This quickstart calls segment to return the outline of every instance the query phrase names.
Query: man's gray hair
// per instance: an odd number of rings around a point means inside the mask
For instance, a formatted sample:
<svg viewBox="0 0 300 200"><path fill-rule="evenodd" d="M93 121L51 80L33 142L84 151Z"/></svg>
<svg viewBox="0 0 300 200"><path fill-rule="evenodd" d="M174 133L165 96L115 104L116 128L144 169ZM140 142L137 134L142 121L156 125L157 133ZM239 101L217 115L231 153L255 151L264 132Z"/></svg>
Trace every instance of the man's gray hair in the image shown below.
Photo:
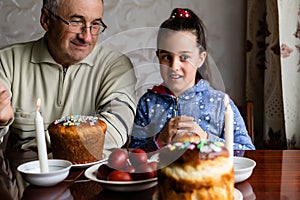
<svg viewBox="0 0 300 200"><path fill-rule="evenodd" d="M43 0L43 8L47 8L46 9L51 11L52 13L57 14L56 12L61 2L61 0ZM105 2L102 0L102 4L103 3Z"/></svg>
<svg viewBox="0 0 300 200"><path fill-rule="evenodd" d="M61 2L61 0L43 0L43 8L47 8L45 9L49 10L55 14L56 14L56 12Z"/></svg>

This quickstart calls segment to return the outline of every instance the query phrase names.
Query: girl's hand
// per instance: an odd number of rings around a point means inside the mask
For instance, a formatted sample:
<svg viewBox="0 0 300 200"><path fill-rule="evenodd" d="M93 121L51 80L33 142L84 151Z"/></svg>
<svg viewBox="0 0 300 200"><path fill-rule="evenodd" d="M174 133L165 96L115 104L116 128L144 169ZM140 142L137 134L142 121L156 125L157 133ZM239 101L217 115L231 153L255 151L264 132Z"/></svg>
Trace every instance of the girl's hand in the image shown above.
<svg viewBox="0 0 300 200"><path fill-rule="evenodd" d="M176 135L180 135L189 133L198 134L202 140L207 138L207 134L195 121L194 123L194 118L189 116L178 116L176 117L171 119L159 135L157 136L156 141L160 147L164 146L168 144L173 140Z"/></svg>

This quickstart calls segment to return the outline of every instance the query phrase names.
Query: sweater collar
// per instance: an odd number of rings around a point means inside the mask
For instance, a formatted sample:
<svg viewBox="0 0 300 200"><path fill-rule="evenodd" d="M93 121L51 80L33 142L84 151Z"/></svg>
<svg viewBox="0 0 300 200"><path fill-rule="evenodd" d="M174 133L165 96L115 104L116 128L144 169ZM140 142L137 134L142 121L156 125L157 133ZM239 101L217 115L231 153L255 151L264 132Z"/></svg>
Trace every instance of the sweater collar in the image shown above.
<svg viewBox="0 0 300 200"><path fill-rule="evenodd" d="M202 79L196 79L198 80L196 84L191 88L187 90L182 94L179 96L186 95L192 92L193 93L203 91L208 89L209 88L209 84L206 80ZM158 85L155 85L151 90L156 93L161 94L170 95L175 97L175 96L167 87L162 84Z"/></svg>

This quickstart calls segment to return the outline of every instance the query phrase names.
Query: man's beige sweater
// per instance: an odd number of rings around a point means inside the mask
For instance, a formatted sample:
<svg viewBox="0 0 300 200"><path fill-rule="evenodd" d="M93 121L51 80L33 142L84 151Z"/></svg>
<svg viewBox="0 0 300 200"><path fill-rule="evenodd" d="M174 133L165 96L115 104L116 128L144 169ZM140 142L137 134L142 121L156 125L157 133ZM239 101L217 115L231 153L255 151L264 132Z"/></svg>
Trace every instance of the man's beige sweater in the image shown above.
<svg viewBox="0 0 300 200"><path fill-rule="evenodd" d="M15 112L13 121L10 125L11 134L17 135L18 142L27 143L35 139L35 124L34 120L35 116L37 99L41 98L41 111L44 121L46 130L48 125L55 120L70 114L97 115L107 123L107 130L105 142L105 148L121 147L127 141L127 135L130 131L132 126L136 107L136 99L135 89L136 79L132 65L129 59L125 56L119 53L98 45L94 49L91 54L79 63L68 67L67 71L64 72L63 67L54 61L47 49L45 39L42 38L36 41L20 44L16 44L0 50L0 80L7 88L11 93L11 101ZM0 138L7 132L8 126L4 127L0 127Z"/></svg>

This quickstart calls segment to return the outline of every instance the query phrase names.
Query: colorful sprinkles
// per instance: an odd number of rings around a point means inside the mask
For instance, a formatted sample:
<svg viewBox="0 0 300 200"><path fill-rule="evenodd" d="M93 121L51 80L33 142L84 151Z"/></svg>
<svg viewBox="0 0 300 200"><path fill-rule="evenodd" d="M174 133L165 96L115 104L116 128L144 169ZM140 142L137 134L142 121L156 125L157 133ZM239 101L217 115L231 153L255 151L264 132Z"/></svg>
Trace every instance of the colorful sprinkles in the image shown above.
<svg viewBox="0 0 300 200"><path fill-rule="evenodd" d="M223 149L220 147L222 147L225 145L221 142L215 142L208 140L198 140L200 141L182 142L178 142L171 144L168 145L167 147L168 147L170 151L180 150L184 149L188 149L192 150L196 148L200 150L199 151L203 153L215 152L219 152Z"/></svg>
<svg viewBox="0 0 300 200"><path fill-rule="evenodd" d="M54 121L54 125L61 124L64 126L78 126L82 123L89 123L91 126L95 124L95 123L98 119L99 118L94 116L76 115L68 115Z"/></svg>

